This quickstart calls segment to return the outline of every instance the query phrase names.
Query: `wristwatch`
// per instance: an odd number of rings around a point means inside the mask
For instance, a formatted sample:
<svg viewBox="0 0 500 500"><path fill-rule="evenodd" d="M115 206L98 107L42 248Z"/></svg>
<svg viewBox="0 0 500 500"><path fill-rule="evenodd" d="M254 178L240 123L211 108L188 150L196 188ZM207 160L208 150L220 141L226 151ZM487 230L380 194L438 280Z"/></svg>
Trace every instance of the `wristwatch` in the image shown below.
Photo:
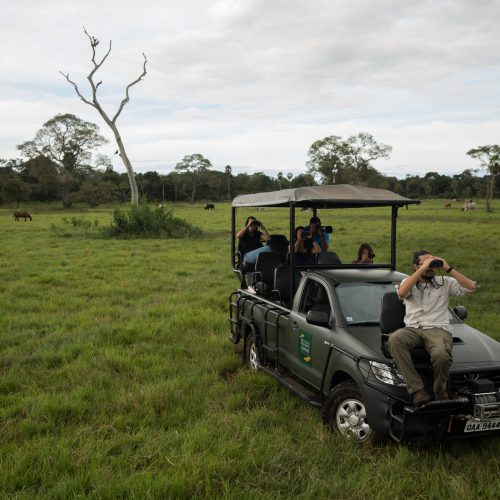
<svg viewBox="0 0 500 500"><path fill-rule="evenodd" d="M451 272L454 268L453 266L449 266L449 267L446 271L446 273L451 273Z"/></svg>

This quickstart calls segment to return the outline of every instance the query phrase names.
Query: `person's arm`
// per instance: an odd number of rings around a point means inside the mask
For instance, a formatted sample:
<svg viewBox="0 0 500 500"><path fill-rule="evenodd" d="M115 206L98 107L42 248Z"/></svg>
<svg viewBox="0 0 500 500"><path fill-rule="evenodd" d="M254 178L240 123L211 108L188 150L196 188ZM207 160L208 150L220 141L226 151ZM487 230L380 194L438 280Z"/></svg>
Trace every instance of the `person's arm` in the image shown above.
<svg viewBox="0 0 500 500"><path fill-rule="evenodd" d="M468 278L464 275L455 269L453 267L449 274L452 277L456 279L461 286L469 290L474 291L476 287L476 283Z"/></svg>
<svg viewBox="0 0 500 500"><path fill-rule="evenodd" d="M262 223L260 227L261 231L261 241L269 241L271 238L267 230Z"/></svg>
<svg viewBox="0 0 500 500"><path fill-rule="evenodd" d="M474 291L476 287L476 283L458 271L447 263L444 259L440 257L435 256L431 258L434 260L438 259L443 261L443 265L439 269L446 271L449 275L453 278L463 287L470 291Z"/></svg>
<svg viewBox="0 0 500 500"><path fill-rule="evenodd" d="M322 252L322 251L321 247L316 243L318 242L313 241L313 247L311 251L312 254L318 254Z"/></svg>
<svg viewBox="0 0 500 500"><path fill-rule="evenodd" d="M321 241L321 246L324 252L325 250L325 253L328 249L328 244L326 240L326 236L324 231L320 229Z"/></svg>
<svg viewBox="0 0 500 500"><path fill-rule="evenodd" d="M413 286L416 285L422 275L428 271L430 263L436 258L431 256L423 262L414 273L403 281L397 289L398 296L402 299L406 298L410 293Z"/></svg>
<svg viewBox="0 0 500 500"><path fill-rule="evenodd" d="M301 252L302 250L303 239L302 238L303 234L303 230L301 229L300 228L297 232L297 235L296 240L294 246L294 252L297 253Z"/></svg>
<svg viewBox="0 0 500 500"><path fill-rule="evenodd" d="M249 227L253 224L253 220L251 219L250 219L247 225L238 231L236 235L238 239L241 239L247 231Z"/></svg>

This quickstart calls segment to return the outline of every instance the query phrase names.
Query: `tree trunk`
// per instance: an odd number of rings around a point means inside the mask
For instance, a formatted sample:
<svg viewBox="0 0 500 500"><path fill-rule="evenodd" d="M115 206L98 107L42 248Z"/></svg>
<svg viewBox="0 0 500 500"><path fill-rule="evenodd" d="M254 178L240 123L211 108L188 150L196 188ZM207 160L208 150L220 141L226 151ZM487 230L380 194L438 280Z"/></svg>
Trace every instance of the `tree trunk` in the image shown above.
<svg viewBox="0 0 500 500"><path fill-rule="evenodd" d="M129 182L131 190L131 203L136 206L138 206L139 197L138 194L138 189L132 165L126 153L125 148L115 123L111 121L106 117L102 115L105 120L113 131L115 138L117 144L119 149L119 155L126 168ZM97 109L100 111L100 108Z"/></svg>
<svg viewBox="0 0 500 500"><path fill-rule="evenodd" d="M71 208L72 204L70 198L69 188L69 184L68 183L65 187L63 197L63 207L66 208Z"/></svg>

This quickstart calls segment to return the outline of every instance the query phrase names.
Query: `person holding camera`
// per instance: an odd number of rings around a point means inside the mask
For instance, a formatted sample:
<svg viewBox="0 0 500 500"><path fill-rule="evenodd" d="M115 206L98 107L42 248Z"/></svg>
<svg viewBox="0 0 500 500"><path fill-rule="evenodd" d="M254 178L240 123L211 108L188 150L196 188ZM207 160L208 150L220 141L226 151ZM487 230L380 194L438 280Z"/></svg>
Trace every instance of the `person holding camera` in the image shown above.
<svg viewBox="0 0 500 500"><path fill-rule="evenodd" d="M371 246L367 242L360 245L358 252L358 256L357 260L352 261L352 264L373 264L373 260L375 255Z"/></svg>
<svg viewBox="0 0 500 500"><path fill-rule="evenodd" d="M295 231L296 236L294 244L295 262L296 265L308 265L314 263L314 255L321 253L321 248L313 238L312 233L309 229L307 229L302 226L298 226Z"/></svg>
<svg viewBox="0 0 500 500"><path fill-rule="evenodd" d="M413 260L413 274L405 279L396 287L399 298L404 301L406 311L404 319L405 327L397 330L389 336L389 350L406 382L408 392L413 398L414 406L420 406L431 400L431 395L425 390L423 381L414 366L410 351L417 347L424 347L430 356L434 377L434 399L449 399L446 388L449 370L452 363L452 349L453 341L448 310L448 301L450 296L459 296L475 291L476 283L469 279L440 257L434 256L426 250L416 251ZM436 278L435 270L443 270L449 275Z"/></svg>
<svg viewBox="0 0 500 500"><path fill-rule="evenodd" d="M258 254L264 252L270 252L271 248L268 246L263 246L261 242L268 242L271 238L268 232L262 223L252 216L249 216L246 220L244 227L237 232L237 237L239 240L238 250L243 254L243 262L251 264L255 264Z"/></svg>
<svg viewBox="0 0 500 500"><path fill-rule="evenodd" d="M326 237L326 230L322 227L320 218L316 216L312 216L309 222L309 227L305 229L311 232L313 240L317 243L320 248L322 252L326 252L328 249L328 243Z"/></svg>

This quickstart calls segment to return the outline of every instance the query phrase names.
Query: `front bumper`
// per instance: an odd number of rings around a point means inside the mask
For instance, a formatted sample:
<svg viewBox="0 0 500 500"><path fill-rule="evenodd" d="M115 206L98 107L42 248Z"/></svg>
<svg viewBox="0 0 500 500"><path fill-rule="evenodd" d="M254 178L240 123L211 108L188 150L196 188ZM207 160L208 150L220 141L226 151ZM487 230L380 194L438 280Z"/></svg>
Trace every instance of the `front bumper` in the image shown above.
<svg viewBox="0 0 500 500"><path fill-rule="evenodd" d="M421 445L431 445L438 444L444 441L456 439L468 439L483 436L500 435L500 419L494 416L500 411L500 401L490 405L491 412L484 412L485 408L472 401L470 397L462 396L456 396L449 400L443 401L433 401L421 407L412 406L395 403L389 408L389 434L396 442L406 442ZM477 417L479 413L481 418Z"/></svg>
<svg viewBox="0 0 500 500"><path fill-rule="evenodd" d="M410 398L405 388L393 388L393 393L384 388L364 383L361 389L366 403L368 422L371 428L378 432L388 435L395 441L422 445L435 445L447 440L460 439L469 439L482 436L500 435L500 391L494 389L487 392L475 392L472 386L459 392L451 392L449 400L432 401L420 407L413 406ZM479 381L473 381L476 386Z"/></svg>

